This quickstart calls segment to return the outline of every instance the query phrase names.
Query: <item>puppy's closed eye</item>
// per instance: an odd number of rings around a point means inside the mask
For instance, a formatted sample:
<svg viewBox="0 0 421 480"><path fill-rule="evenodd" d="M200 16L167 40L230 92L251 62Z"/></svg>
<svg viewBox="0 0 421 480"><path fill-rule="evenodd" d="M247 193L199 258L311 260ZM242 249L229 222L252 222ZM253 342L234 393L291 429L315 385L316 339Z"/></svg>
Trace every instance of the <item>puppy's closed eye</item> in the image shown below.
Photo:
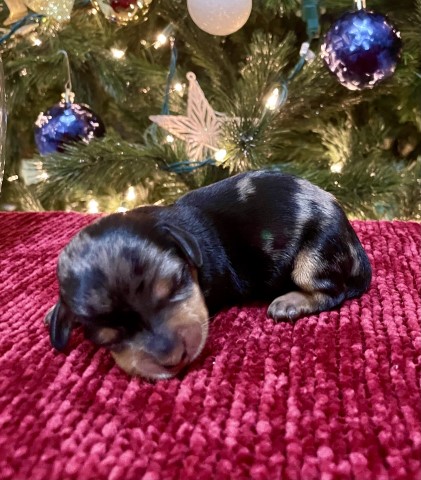
<svg viewBox="0 0 421 480"><path fill-rule="evenodd" d="M168 298L170 295L174 287L173 288L173 283L172 279L165 278L161 278L156 281L153 287L153 296L155 300L159 302L160 301Z"/></svg>
<svg viewBox="0 0 421 480"><path fill-rule="evenodd" d="M157 303L168 301L176 301L180 300L184 298L186 294L185 289L188 285L191 278L189 272L187 266L181 270L180 274L175 277L171 278L164 278L158 279L153 287L153 296Z"/></svg>

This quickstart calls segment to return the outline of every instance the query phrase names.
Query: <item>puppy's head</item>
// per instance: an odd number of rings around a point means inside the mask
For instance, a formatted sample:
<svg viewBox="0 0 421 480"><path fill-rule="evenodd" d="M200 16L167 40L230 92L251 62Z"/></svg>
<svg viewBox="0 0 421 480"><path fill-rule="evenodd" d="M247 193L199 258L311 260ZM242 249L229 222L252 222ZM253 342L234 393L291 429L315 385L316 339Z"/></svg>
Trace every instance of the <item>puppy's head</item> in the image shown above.
<svg viewBox="0 0 421 480"><path fill-rule="evenodd" d="M60 287L60 299L47 316L46 320L50 327L50 338L54 347L61 351L67 345L73 327L80 324L84 327L85 336L96 344L108 348L118 365L129 374L136 374L151 379L171 378L199 355L206 341L208 330L208 312L198 282L197 269L201 267L202 259L200 249L194 237L182 229L157 221L151 215L139 213L116 214L106 217L87 227L74 237L60 255L58 265L58 276Z"/></svg>

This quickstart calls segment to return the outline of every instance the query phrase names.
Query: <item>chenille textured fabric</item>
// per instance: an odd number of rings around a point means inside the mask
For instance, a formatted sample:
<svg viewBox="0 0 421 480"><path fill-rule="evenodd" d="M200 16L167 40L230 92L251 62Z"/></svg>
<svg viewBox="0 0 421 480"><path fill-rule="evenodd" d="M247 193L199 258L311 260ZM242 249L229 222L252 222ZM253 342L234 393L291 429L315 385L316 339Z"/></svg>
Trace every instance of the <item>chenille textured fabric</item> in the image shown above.
<svg viewBox="0 0 421 480"><path fill-rule="evenodd" d="M320 314L291 323L276 324L266 318L263 304L230 308L220 313L212 322L208 342L202 354L181 378L155 383L129 377L115 366L109 354L85 341L79 331L73 333L70 354L61 354L52 350L42 318L58 296L55 269L58 252L75 232L92 221L92 216L64 213L5 213L0 215L0 474L2 480L103 480L316 479L421 479L421 352L420 271L421 227L415 222L353 222L372 263L374 275L371 289L362 298L346 302L339 310Z"/></svg>

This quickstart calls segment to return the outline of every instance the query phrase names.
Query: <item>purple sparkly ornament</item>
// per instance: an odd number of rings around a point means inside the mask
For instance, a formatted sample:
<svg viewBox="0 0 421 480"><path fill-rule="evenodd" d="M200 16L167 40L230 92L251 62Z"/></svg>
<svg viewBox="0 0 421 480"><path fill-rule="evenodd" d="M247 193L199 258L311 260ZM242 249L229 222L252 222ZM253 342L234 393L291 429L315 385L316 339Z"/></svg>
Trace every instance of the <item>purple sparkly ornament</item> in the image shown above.
<svg viewBox="0 0 421 480"><path fill-rule="evenodd" d="M341 84L351 90L361 90L367 88L372 88L379 82L389 77L394 73L401 50L401 41L399 32L389 23L386 17L380 14L361 9L357 11L346 13L337 20L328 31L321 49L322 57L329 69L337 78Z"/></svg>
<svg viewBox="0 0 421 480"><path fill-rule="evenodd" d="M64 150L63 146L68 143L79 141L87 143L96 137L102 137L105 133L105 127L101 119L86 105L62 101L49 109L48 111L40 113L35 124L35 141L38 149L41 155L46 155Z"/></svg>

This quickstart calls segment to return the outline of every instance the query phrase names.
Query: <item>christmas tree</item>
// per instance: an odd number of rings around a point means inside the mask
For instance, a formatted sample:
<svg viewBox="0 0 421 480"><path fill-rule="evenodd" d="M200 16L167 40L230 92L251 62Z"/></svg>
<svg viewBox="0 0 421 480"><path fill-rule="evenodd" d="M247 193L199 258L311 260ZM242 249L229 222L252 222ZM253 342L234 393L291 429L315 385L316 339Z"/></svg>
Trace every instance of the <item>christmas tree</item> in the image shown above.
<svg viewBox="0 0 421 480"><path fill-rule="evenodd" d="M1 200L1 209L40 210L53 209L114 212L144 204L167 204L188 191L245 170L269 168L302 176L334 194L352 218L420 219L421 130L421 0L386 1L368 0L367 9L385 16L403 42L394 74L366 88L347 88L328 69L322 54L326 46L325 35L345 12L359 7L351 1L253 0L250 14L251 1L220 2L213 12L212 3L198 0L153 0L141 3L133 0L87 1L57 0L8 0L0 13L0 44L6 83L8 118L5 172ZM42 152L42 129L53 115L48 110L59 103L64 92L67 102L82 110L83 121L94 127L79 140L46 146L52 151ZM241 9L224 17L223 4ZM227 19L234 32L227 35L224 23ZM34 138L34 126L38 133L38 144Z"/></svg>

